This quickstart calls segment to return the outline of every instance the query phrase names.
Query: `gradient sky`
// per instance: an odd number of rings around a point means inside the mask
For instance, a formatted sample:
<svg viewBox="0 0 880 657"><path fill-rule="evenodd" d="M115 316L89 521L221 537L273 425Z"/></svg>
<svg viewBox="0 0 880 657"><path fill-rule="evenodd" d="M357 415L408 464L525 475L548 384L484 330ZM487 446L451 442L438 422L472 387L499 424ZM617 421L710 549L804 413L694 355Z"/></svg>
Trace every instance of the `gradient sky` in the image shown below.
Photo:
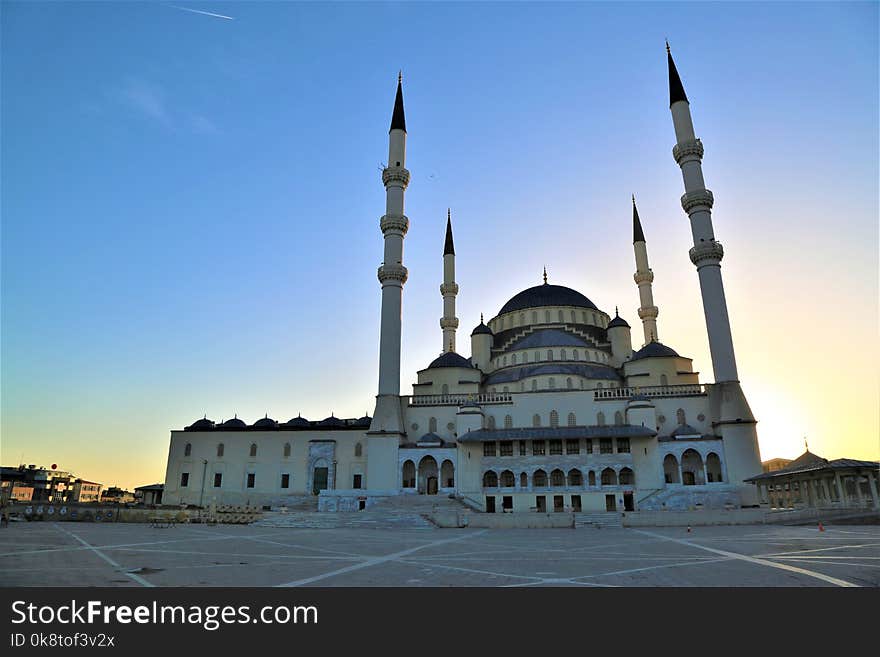
<svg viewBox="0 0 880 657"><path fill-rule="evenodd" d="M131 487L163 480L170 432L197 419L321 417L372 414L377 378L380 290L375 271L381 260L384 193L380 177L398 69L404 72L410 182L406 200L411 224L403 258L411 274L404 293L402 393L441 348L439 285L446 207L452 207L457 258L459 350L469 356L469 330L520 290L539 283L546 263L551 282L578 288L608 313L618 305L641 345L631 239L631 192L636 194L648 243L661 341L692 358L704 381L713 381L696 272L689 260L690 227L678 201L684 189L672 149L664 38L669 38L705 151L704 174L715 196L714 231L725 247L724 276L741 379L757 419L762 458L796 457L807 435L811 451L827 456L878 459L878 3L377 4L173 3L235 18L231 21L158 3L2 3L2 464L56 464L92 480Z"/></svg>

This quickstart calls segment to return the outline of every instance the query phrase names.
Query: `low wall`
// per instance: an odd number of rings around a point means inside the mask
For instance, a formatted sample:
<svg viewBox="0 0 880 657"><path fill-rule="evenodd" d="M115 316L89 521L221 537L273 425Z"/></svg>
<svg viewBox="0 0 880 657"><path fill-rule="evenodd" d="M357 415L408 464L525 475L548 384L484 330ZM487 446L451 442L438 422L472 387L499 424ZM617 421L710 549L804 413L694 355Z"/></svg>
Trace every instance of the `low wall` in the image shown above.
<svg viewBox="0 0 880 657"><path fill-rule="evenodd" d="M30 502L10 504L6 509L10 514L27 521L70 522L109 522L148 523L158 519L167 522L185 523L190 522L248 523L260 518L261 514L256 507L232 506L218 507L215 512L205 509L170 507L147 508L143 507L108 506L92 504L54 504Z"/></svg>
<svg viewBox="0 0 880 657"><path fill-rule="evenodd" d="M459 528L463 527L505 529L544 528L574 528L575 524L574 514L570 513L470 513L466 511L440 511L428 515L432 522L440 528Z"/></svg>
<svg viewBox="0 0 880 657"><path fill-rule="evenodd" d="M627 512L623 514L622 523L624 527L644 527L651 526L660 527L683 526L735 525L746 524L763 524L766 513L763 509L738 509L709 509L694 511L649 511Z"/></svg>

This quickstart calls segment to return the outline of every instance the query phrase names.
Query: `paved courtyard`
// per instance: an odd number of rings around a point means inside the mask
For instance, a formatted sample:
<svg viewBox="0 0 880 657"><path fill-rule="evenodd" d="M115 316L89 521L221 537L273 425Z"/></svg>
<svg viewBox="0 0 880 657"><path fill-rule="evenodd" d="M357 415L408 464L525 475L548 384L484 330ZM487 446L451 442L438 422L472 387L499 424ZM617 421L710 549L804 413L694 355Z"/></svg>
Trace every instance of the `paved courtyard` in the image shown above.
<svg viewBox="0 0 880 657"><path fill-rule="evenodd" d="M496 530L387 528L292 529L239 525L186 525L157 529L145 524L110 524L15 522L0 530L0 585L5 586L495 586L880 586L880 526L829 526L821 533L817 527L755 526L696 527L690 534L684 528Z"/></svg>

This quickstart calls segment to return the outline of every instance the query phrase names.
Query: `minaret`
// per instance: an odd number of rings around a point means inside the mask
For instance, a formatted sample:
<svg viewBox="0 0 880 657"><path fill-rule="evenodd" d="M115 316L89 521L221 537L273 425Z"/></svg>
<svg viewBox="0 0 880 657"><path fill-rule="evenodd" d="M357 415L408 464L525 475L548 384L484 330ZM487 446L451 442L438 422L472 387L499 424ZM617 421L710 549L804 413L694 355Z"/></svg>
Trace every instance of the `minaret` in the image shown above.
<svg viewBox="0 0 880 657"><path fill-rule="evenodd" d="M725 465L728 481L736 487L742 505L749 506L758 502L755 486L744 481L762 472L755 419L739 383L731 332L720 267L723 251L721 244L715 241L711 217L714 195L705 187L701 165L704 149L700 140L695 137L688 100L667 44L670 98L670 105L677 142L672 153L682 171L685 193L681 198L682 207L690 219L694 245L690 250L690 257L697 269L700 285L714 375L716 383L706 387L714 432L721 435L724 443Z"/></svg>
<svg viewBox="0 0 880 657"><path fill-rule="evenodd" d="M738 380L733 344L720 267L723 251L721 244L715 241L711 217L711 210L714 201L712 193L705 187L701 165L704 149L702 143L695 135L688 101L667 42L670 101L670 106L677 143L673 149L673 155L682 170L685 192L681 199L681 205L690 218L694 245L690 250L690 257L698 272L715 381L720 383Z"/></svg>
<svg viewBox="0 0 880 657"><path fill-rule="evenodd" d="M386 190L386 211L379 221L384 238L384 261L377 271L382 290L380 341L379 376L377 404L371 426L371 432L404 434L400 397L400 371L402 291L408 276L407 270L403 265L403 242L410 223L404 212L404 194L410 179L410 173L405 167L406 130L403 104L402 75L399 74L395 101L389 133L389 149L388 164L382 173L382 180ZM375 487L376 482L370 482L370 486Z"/></svg>
<svg viewBox="0 0 880 657"><path fill-rule="evenodd" d="M459 321L455 314L455 301L459 289L455 279L455 255L451 222L451 209L447 210L447 221L443 260L443 282L439 288L443 299L443 315L440 320L440 325L443 335L442 354L448 351L456 352L455 344L456 330L459 325Z"/></svg>
<svg viewBox="0 0 880 657"><path fill-rule="evenodd" d="M652 284L654 277L653 273L649 266L645 239L637 209L634 194L632 198L633 210L633 242L635 257L636 269L634 280L638 287L640 299L640 306L638 314L642 321L644 334L644 344L654 341L659 341L656 320L660 310L653 304Z"/></svg>

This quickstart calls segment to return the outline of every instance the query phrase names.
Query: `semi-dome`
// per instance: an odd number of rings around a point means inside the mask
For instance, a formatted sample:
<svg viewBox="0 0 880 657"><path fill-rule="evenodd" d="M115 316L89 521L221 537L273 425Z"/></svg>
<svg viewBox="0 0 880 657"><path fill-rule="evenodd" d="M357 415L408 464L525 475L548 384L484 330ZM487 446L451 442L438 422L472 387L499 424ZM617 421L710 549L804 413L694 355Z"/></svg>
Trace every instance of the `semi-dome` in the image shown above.
<svg viewBox="0 0 880 657"><path fill-rule="evenodd" d="M449 351L443 354L432 362L427 369L436 368L452 367L473 368L469 360L454 352Z"/></svg>
<svg viewBox="0 0 880 657"><path fill-rule="evenodd" d="M262 418L255 422L252 426L253 429L275 429L279 426L276 420L266 417Z"/></svg>
<svg viewBox="0 0 880 657"><path fill-rule="evenodd" d="M641 349L634 353L631 360L635 360L654 357L679 357L679 354L671 348L661 343L654 341L646 345Z"/></svg>
<svg viewBox="0 0 880 657"><path fill-rule="evenodd" d="M571 306L598 310L595 304L580 292L567 287L544 283L544 284L527 289L515 295L501 309L498 315L524 309L545 306Z"/></svg>
<svg viewBox="0 0 880 657"><path fill-rule="evenodd" d="M237 416L232 419L227 420L220 425L220 428L227 430L232 429L234 430L239 429L247 429L247 424L242 420L237 418Z"/></svg>

